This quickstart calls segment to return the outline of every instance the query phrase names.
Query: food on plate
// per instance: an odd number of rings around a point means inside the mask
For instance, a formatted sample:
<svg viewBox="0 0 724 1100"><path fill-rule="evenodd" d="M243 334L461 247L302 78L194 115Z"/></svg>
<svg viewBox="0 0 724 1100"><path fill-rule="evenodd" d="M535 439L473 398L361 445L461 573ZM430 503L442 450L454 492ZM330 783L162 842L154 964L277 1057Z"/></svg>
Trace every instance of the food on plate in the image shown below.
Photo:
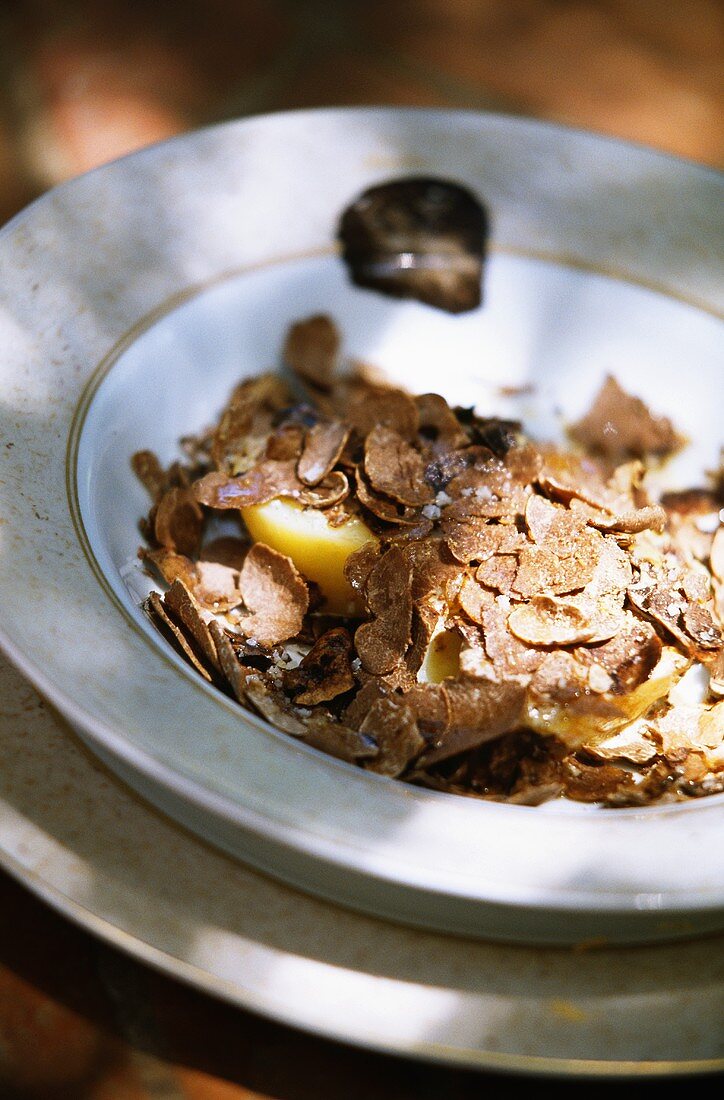
<svg viewBox="0 0 724 1100"><path fill-rule="evenodd" d="M589 412L570 428L571 445L563 447L527 439L520 424L449 406L441 395L405 393L362 365L344 364L339 333L331 318L319 314L292 325L282 353L293 378L268 373L238 383L216 425L183 442L185 458L165 469L148 450L133 456L133 467L153 498L140 555L166 592L152 592L144 606L153 622L200 675L287 734L361 768L441 791L530 805L561 796L616 807L677 800L724 791L724 477L714 474L708 486L653 496L647 470L683 444L670 420L651 412L612 377L606 379Z"/></svg>

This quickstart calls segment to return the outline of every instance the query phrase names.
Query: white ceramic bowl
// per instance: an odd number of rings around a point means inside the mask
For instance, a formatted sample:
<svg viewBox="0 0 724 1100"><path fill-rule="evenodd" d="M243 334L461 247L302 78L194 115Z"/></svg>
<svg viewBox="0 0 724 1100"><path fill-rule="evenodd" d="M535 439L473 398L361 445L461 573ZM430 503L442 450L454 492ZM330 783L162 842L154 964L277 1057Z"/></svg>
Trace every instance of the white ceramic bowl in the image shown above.
<svg viewBox="0 0 724 1100"><path fill-rule="evenodd" d="M694 485L718 459L724 391L721 357L721 180L710 171L638 148L539 123L461 112L376 109L313 111L252 119L184 136L105 167L45 195L0 234L1 449L0 498L0 619L3 646L13 661L71 721L89 746L145 796L209 840L247 861L309 891L387 917L465 934L528 942L563 943L598 937L624 943L689 935L724 926L723 797L713 796L686 804L611 811L557 801L535 808L485 803L411 788L332 760L271 729L198 679L148 626L138 608L147 581L134 561L137 521L148 505L127 464L133 450L149 446L170 458L179 436L211 421L237 378L275 365L287 322L321 309L337 317L351 353L375 362L409 386L521 416L546 438L584 409L607 370L675 421L692 443L665 472L671 486ZM338 214L365 186L406 173L454 178L478 191L492 211L493 236L482 310L455 319L415 303L399 303L350 286L333 247ZM496 395L498 385L534 381L534 393L504 407Z"/></svg>

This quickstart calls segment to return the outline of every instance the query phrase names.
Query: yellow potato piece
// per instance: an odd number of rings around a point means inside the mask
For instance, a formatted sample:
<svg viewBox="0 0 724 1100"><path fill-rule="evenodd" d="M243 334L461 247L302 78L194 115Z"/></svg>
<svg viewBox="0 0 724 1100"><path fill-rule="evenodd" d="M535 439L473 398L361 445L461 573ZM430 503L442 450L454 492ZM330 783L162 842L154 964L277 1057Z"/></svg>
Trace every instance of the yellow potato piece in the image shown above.
<svg viewBox="0 0 724 1100"><path fill-rule="evenodd" d="M584 696L576 702L543 706L528 698L520 725L543 734L554 734L573 750L586 743L592 745L622 730L647 713L656 701L665 697L690 665L690 661L671 647L664 647L660 659L647 680L631 692L620 696L609 693L592 696Z"/></svg>
<svg viewBox="0 0 724 1100"><path fill-rule="evenodd" d="M255 505L242 509L242 514L251 537L290 557L304 577L317 583L326 599L325 610L333 614L348 615L360 615L362 610L354 592L344 576L343 568L348 556L369 541L374 540L375 536L361 519L354 517L338 527L330 527L323 512L317 509L306 509L292 501L277 498L265 504Z"/></svg>
<svg viewBox="0 0 724 1100"><path fill-rule="evenodd" d="M460 670L460 652L462 645L462 637L456 632L446 630L441 619L431 638L417 677L419 682L439 683L449 677L458 677Z"/></svg>

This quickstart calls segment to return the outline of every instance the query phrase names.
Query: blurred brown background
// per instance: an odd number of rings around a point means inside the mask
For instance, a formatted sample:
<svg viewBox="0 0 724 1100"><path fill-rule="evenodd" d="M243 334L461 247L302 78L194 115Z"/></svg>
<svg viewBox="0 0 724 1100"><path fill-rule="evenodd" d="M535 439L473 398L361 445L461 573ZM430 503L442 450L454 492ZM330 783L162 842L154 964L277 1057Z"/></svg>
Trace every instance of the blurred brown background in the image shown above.
<svg viewBox="0 0 724 1100"><path fill-rule="evenodd" d="M723 4L714 0L359 0L0 0L0 223L48 187L133 149L195 127L249 113L323 105L378 104L466 107L528 114L646 143L712 165L724 164ZM212 1001L134 962L75 928L0 873L0 1096L76 1100L144 1100L148 1098L234 1100L271 1096L293 1100L467 1098L508 1093L506 1079L391 1059L313 1038ZM557 1092L573 1097L580 1083L556 1084ZM611 1086L586 1084L587 1094L600 1095ZM653 1095L653 1088L637 1086L637 1095Z"/></svg>
<svg viewBox="0 0 724 1100"><path fill-rule="evenodd" d="M244 114L330 104L388 104L481 108L528 114L643 142L716 166L724 164L723 68L724 8L720 0L401 0L21 0L0 0L0 221L53 184L138 147L188 129Z"/></svg>

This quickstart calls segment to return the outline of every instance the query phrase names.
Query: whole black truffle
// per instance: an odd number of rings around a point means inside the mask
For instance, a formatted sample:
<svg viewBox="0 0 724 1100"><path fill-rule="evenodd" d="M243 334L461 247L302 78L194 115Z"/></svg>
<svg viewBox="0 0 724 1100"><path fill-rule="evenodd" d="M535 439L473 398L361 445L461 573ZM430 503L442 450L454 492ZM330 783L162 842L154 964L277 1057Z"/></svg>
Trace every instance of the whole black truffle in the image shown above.
<svg viewBox="0 0 724 1100"><path fill-rule="evenodd" d="M338 234L342 247L342 254L354 283L395 297L416 299L452 313L460 313L477 308L481 302L481 284L489 224L486 210L474 194L458 184L435 178L406 178L385 183L366 190L342 214Z"/></svg>

